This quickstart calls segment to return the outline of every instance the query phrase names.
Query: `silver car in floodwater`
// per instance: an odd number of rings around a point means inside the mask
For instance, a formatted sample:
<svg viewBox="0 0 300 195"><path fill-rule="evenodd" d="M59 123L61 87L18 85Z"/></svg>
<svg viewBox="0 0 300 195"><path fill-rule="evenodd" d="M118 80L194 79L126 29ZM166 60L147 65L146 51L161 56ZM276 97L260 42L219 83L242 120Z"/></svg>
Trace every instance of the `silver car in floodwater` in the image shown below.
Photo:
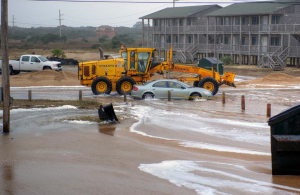
<svg viewBox="0 0 300 195"><path fill-rule="evenodd" d="M176 80L168 79L164 79L162 80L158 80L150 81L144 84L138 85L134 85L132 90L131 95L133 98L144 99L151 99L155 98L162 99L167 99L168 97L168 91L171 91L171 98L174 99L187 99L192 100L200 98L204 98L209 99L214 95L210 91L202 88L198 88L192 87L182 82Z"/></svg>

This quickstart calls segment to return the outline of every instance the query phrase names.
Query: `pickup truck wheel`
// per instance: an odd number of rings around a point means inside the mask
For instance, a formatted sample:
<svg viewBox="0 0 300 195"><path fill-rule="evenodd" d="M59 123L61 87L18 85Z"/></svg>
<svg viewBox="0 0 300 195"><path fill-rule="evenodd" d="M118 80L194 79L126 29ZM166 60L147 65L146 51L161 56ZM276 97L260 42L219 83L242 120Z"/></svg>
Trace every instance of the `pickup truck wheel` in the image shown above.
<svg viewBox="0 0 300 195"><path fill-rule="evenodd" d="M119 79L116 84L116 89L119 95L124 95L124 91L126 91L127 94L131 94L130 93L133 88L133 85L136 84L135 80L130 77L123 77Z"/></svg>
<svg viewBox="0 0 300 195"><path fill-rule="evenodd" d="M13 73L13 69L10 65L9 67L9 75L12 75Z"/></svg>
<svg viewBox="0 0 300 195"><path fill-rule="evenodd" d="M47 66L42 69L44 70L52 70L50 69L52 68Z"/></svg>
<svg viewBox="0 0 300 195"><path fill-rule="evenodd" d="M203 79L199 81L199 87L206 89L212 92L213 96L214 95L218 92L219 86L217 82L214 78L210 77L207 77L203 78Z"/></svg>
<svg viewBox="0 0 300 195"><path fill-rule="evenodd" d="M14 70L13 73L15 75L19 74L21 72L19 71Z"/></svg>
<svg viewBox="0 0 300 195"><path fill-rule="evenodd" d="M110 93L112 89L112 84L110 80L105 77L99 77L97 78L93 81L91 86L92 92L96 95L103 94L103 93L107 94L111 94Z"/></svg>

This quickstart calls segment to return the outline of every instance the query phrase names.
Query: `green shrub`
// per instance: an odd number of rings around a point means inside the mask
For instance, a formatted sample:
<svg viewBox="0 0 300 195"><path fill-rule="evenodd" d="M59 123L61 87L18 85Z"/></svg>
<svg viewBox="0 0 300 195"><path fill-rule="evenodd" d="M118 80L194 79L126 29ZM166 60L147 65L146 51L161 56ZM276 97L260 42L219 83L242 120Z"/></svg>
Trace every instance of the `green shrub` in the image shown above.
<svg viewBox="0 0 300 195"><path fill-rule="evenodd" d="M223 65L229 65L231 62L231 57L229 56L223 56L225 57L221 57L221 61L225 64Z"/></svg>
<svg viewBox="0 0 300 195"><path fill-rule="evenodd" d="M54 57L58 57L65 58L66 57L64 52L60 49L54 49L50 52L52 52L52 56Z"/></svg>

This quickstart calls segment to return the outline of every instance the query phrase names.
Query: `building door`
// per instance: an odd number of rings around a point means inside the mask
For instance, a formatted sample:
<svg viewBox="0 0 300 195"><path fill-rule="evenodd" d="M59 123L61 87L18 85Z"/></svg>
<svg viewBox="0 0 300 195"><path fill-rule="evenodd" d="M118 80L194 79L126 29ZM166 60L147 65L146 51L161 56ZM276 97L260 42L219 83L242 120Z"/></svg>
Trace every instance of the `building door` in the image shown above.
<svg viewBox="0 0 300 195"><path fill-rule="evenodd" d="M268 52L267 51L268 43L268 37L266 36L262 36L261 39L262 50L260 50L264 53Z"/></svg>
<svg viewBox="0 0 300 195"><path fill-rule="evenodd" d="M265 32L268 31L269 26L268 25L268 16L263 16L262 19L262 26L261 30Z"/></svg>
<svg viewBox="0 0 300 195"><path fill-rule="evenodd" d="M163 35L161 35L161 48L165 48L165 43L164 45L165 41L165 36Z"/></svg>

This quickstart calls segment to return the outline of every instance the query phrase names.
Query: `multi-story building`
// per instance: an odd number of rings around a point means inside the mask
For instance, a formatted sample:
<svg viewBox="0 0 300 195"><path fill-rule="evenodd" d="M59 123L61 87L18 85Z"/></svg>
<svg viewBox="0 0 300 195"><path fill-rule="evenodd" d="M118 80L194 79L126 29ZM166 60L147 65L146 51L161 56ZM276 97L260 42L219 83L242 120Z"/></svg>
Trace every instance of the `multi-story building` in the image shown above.
<svg viewBox="0 0 300 195"><path fill-rule="evenodd" d="M97 27L96 30L97 37L101 38L103 35L107 35L110 39L114 37L118 31L113 28L115 27L107 26L99 26L101 27Z"/></svg>
<svg viewBox="0 0 300 195"><path fill-rule="evenodd" d="M256 64L277 69L283 68L288 58L290 64L299 66L300 52L300 5L299 1L294 1L281 0L274 2L237 3L223 8L213 5L214 10L206 8L195 15L190 15L184 19L192 22L184 22L182 26L175 22L171 23L171 31L157 22L158 21L168 20L167 13L172 13L182 9L188 9L192 7L170 8L142 17L143 21L148 18L148 25L144 26L143 30L144 44L145 47L154 47L161 51L168 50L170 45L173 45L177 60L184 62L191 61L195 58L199 58L211 56L220 56L230 55L234 62L240 64ZM160 36L169 37L169 44L165 44L165 42ZM165 18L157 18L161 15L165 16ZM152 27L149 23L152 18ZM180 19L172 18L173 21ZM184 40L180 40L180 35ZM178 29L174 34L176 27ZM200 8L204 6L196 6ZM162 52L158 53L162 56Z"/></svg>

